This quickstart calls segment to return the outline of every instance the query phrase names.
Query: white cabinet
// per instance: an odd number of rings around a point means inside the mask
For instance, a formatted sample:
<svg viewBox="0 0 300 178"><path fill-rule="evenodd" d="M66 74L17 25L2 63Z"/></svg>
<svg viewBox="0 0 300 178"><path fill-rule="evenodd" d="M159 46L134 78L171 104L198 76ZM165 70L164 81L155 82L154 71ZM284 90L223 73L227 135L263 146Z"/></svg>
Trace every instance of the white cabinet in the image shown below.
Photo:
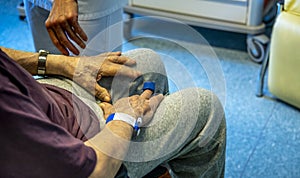
<svg viewBox="0 0 300 178"><path fill-rule="evenodd" d="M263 17L263 9L265 0L128 0L128 4L123 10L130 15L134 14L165 17L178 20L190 25L198 26L207 28L248 34L247 43L247 49L251 59L256 62L260 62L264 59L266 46L270 40L263 34L265 31L265 25L262 21ZM126 28L131 30L131 27Z"/></svg>
<svg viewBox="0 0 300 178"><path fill-rule="evenodd" d="M247 18L248 4L247 0L189 0L130 0L130 6L137 7L152 9L163 11L167 11L171 13L185 14L198 17L209 18L213 19L239 23L246 23Z"/></svg>

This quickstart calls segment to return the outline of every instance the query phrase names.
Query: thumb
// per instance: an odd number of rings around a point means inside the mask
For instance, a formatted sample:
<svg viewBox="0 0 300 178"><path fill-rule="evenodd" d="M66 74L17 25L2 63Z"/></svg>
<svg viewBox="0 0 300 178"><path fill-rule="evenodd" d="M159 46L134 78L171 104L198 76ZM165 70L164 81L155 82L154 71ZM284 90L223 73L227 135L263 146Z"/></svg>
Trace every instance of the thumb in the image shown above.
<svg viewBox="0 0 300 178"><path fill-rule="evenodd" d="M98 84L96 84L95 89L95 95L100 101L109 102L111 101L111 98L109 92L103 87L102 87Z"/></svg>
<svg viewBox="0 0 300 178"><path fill-rule="evenodd" d="M113 105L112 105L109 103L105 102L101 102L99 105L103 111L104 113L104 117L105 119L108 118L109 115L115 112Z"/></svg>

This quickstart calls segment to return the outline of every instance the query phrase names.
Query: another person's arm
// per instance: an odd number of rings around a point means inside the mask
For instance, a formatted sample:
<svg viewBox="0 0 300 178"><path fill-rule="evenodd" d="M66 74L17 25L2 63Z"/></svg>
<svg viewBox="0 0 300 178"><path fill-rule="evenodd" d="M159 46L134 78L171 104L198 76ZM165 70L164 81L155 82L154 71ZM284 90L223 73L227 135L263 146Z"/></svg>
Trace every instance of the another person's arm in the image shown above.
<svg viewBox="0 0 300 178"><path fill-rule="evenodd" d="M65 55L69 55L69 51L78 56L79 51L70 40L71 39L76 43L83 49L86 47L85 42L88 38L84 31L80 26L78 22L78 7L77 0L54 0L53 5L48 18L45 23L47 30L52 41L55 46Z"/></svg>

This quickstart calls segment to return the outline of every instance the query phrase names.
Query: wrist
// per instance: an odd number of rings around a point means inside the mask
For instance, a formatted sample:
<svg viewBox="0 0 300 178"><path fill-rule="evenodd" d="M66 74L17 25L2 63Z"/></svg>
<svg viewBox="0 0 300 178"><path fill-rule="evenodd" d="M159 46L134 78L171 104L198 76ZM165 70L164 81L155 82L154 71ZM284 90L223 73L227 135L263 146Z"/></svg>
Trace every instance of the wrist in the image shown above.
<svg viewBox="0 0 300 178"><path fill-rule="evenodd" d="M138 136L140 131L140 126L142 123L142 122L141 118L136 119L133 117L127 114L123 113L113 113L111 114L110 114L106 120L106 124L107 124L112 121L121 121L126 123L132 127L133 129L133 136Z"/></svg>
<svg viewBox="0 0 300 178"><path fill-rule="evenodd" d="M77 57L73 57L61 55L49 54L48 57L46 67L46 74L53 75L58 75L63 76L67 78L72 79L78 63L78 59Z"/></svg>
<svg viewBox="0 0 300 178"><path fill-rule="evenodd" d="M46 73L46 67L47 57L49 53L48 51L44 50L39 50L38 60L37 69L37 74L41 76L44 76Z"/></svg>
<svg viewBox="0 0 300 178"><path fill-rule="evenodd" d="M113 134L126 140L130 140L131 139L134 132L133 131L133 127L129 124L123 121L117 120L112 121L114 122L108 122L105 127L102 131L106 131L105 132L109 131L110 134L114 133Z"/></svg>

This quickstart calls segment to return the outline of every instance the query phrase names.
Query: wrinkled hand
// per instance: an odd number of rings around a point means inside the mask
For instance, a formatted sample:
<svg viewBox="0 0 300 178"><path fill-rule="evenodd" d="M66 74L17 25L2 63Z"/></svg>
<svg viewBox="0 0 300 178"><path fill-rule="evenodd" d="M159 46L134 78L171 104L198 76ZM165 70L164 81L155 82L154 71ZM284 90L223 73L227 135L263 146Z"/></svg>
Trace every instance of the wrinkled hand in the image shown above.
<svg viewBox="0 0 300 178"><path fill-rule="evenodd" d="M121 52L112 52L108 53L104 53L97 56L89 57L80 57L78 63L74 66L72 80L87 90L92 94L102 101L108 102L112 101L109 92L105 88L100 86L98 83L99 80L104 77L112 77L116 75L116 74L128 77L133 78L133 79L141 75L141 73L134 69L130 68L130 66L134 66L136 63L135 61L127 57L121 55Z"/></svg>
<svg viewBox="0 0 300 178"><path fill-rule="evenodd" d="M150 90L146 90L140 95L135 95L130 97L124 98L122 98L118 100L112 105L109 103L104 102L99 104L101 108L104 112L104 117L106 118L111 114L116 112L125 113L134 117L135 118L142 117L143 121L141 126L144 126L150 122L153 117L153 115L161 101L163 100L164 96L161 94L151 97L151 96L153 92Z"/></svg>
<svg viewBox="0 0 300 178"><path fill-rule="evenodd" d="M76 55L78 55L79 51L72 43L69 38L76 42L80 47L84 49L86 45L84 41L87 41L87 36L78 23L78 6L76 0L54 0L52 8L48 18L45 23L47 30L52 41L55 46L65 55L69 55L68 49L69 50Z"/></svg>

